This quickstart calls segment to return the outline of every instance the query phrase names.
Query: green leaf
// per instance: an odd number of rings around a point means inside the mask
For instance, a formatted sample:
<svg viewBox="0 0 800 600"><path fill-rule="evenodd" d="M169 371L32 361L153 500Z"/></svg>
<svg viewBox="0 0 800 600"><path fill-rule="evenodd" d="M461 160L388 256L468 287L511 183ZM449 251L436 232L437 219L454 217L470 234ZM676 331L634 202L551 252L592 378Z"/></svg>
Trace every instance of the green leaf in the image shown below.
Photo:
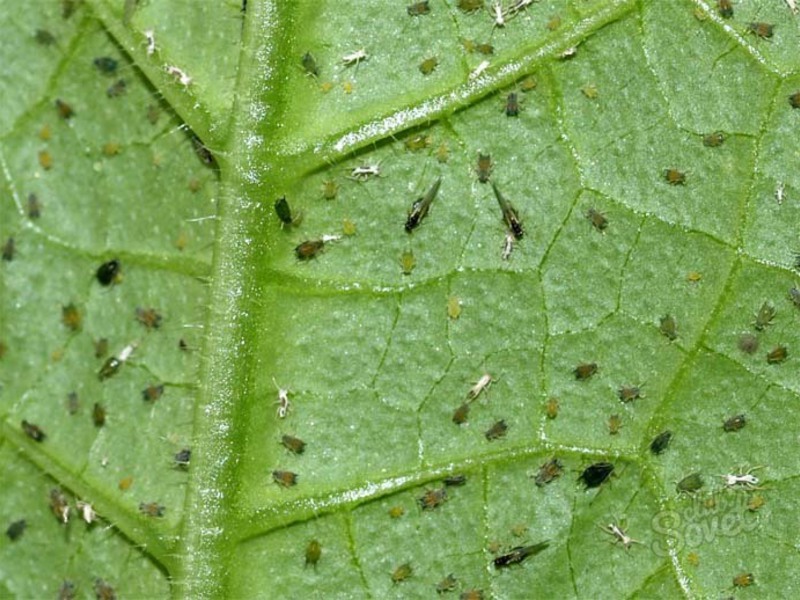
<svg viewBox="0 0 800 600"><path fill-rule="evenodd" d="M201 2L38 0L2 13L3 64L0 122L0 239L6 255L0 265L0 528L25 519L24 532L0 540L0 597L54 597L67 581L80 597L91 597L105 581L122 597L430 597L448 573L456 579L452 596L477 588L487 597L704 597L733 593L738 575L753 574L750 594L776 598L797 586L795 419L800 312L788 292L796 284L800 190L796 150L799 28L787 2L736 3L733 18L722 18L715 2L541 1L525 7L496 28L489 8L465 14L456 0L430 0L430 14L411 17L405 3L373 2ZM505 261L506 225L491 185L476 178L478 153L492 154L491 180L518 213L525 231ZM442 183L428 213L410 234L402 228L413 205L439 177ZM494 559L541 541L548 546L519 563L496 569ZM581 473L598 461L613 463L614 473L596 488ZM561 476L537 486L539 468L554 456L564 468ZM305 240L328 240L313 259L300 261L294 249ZM118 259L120 275L107 287L95 276L100 265ZM676 483L697 472L705 483L698 493L678 495ZM296 222L282 226L273 204L285 195ZM668 429L672 442L656 456L650 441ZM379 177L351 177L353 168L379 164ZM87 524L75 504L89 502L99 516ZM296 473L296 485L279 486L272 471ZM775 316L756 330L756 312L773 305ZM636 385L642 396L621 403L619 388ZM281 445L284 434L305 442L302 454ZM756 36L750 23L774 24L773 37ZM519 114L509 117L504 107L511 92L518 94ZM94 66L100 56L119 61L113 74ZM486 373L492 379L475 399L467 392ZM722 423L743 413L746 426L727 432ZM319 75L307 75L300 58L313 54ZM502 419L509 430L495 440L485 433ZM454 424L454 411L469 401L467 422ZM758 478L726 487L725 474ZM586 215L592 208L608 220L600 229ZM360 49L368 56L349 66L342 58ZM597 373L576 377L578 365L592 363ZM759 347L749 354L742 335L754 335ZM686 179L672 186L665 175L672 168ZM423 75L421 62L436 57L436 69ZM306 551L313 539L322 547L318 560ZM463 485L443 485L455 473L467 477ZM703 143L714 131L723 133L722 144ZM493 55L478 53L479 43L492 43ZM174 456L192 450L188 468ZM635 541L615 539L611 524ZM767 360L781 346L788 358ZM279 394L291 403L282 415Z"/></svg>

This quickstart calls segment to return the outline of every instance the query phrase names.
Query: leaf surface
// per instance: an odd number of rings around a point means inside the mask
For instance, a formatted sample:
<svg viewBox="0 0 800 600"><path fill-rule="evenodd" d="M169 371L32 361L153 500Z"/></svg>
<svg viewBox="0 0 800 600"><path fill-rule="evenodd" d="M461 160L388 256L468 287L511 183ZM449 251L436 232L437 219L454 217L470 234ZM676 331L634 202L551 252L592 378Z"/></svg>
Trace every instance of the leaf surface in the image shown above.
<svg viewBox="0 0 800 600"><path fill-rule="evenodd" d="M124 597L425 597L451 572L457 593L480 588L487 597L705 597L733 592L735 576L751 572L759 595L780 596L797 585L794 514L796 420L789 414L800 390L795 368L800 312L792 300L800 187L795 139L800 113L788 100L798 89L798 22L783 2L738 4L729 20L706 2L536 2L497 27L488 8L465 14L455 1L431 0L429 15L409 16L405 3L342 2L132 2L64 0L2 15L4 111L0 115L0 242L14 241L13 258L0 262L0 457L2 522L27 521L21 537L0 541L0 596L52 598L67 581L89 598L102 578ZM476 178L478 154L491 154L491 180L517 211L526 233L503 260L506 226L491 185ZM441 187L418 229L402 230L412 206L440 177ZM495 569L494 560L518 547L545 541L549 546L519 564ZM597 461L615 465L610 479L588 490L578 477ZM561 476L539 487L533 480L552 456L564 467ZM705 483L698 493L678 495L675 483L696 472ZM121 274L110 286L100 285L96 270L115 258ZM313 259L300 261L295 248L307 240L328 240ZM282 226L272 205L284 195L297 222ZM724 476L750 470L759 483L726 488ZM100 517L90 525L80 520L75 501L90 502ZM68 523L48 505L60 491L71 505ZM673 433L670 445L656 456L649 443L665 429ZM611 523L635 540L627 550L607 529ZM467 392L486 373L492 381L474 400ZM353 168L378 165L381 176L353 177ZM773 37L758 37L750 23L774 24ZM300 454L280 442L286 434L306 442ZM272 472L296 473L296 485L280 486ZM636 385L641 397L622 403L619 389ZM755 314L771 306L776 314L757 330ZM24 419L47 435L37 442L20 426ZM744 413L746 425L726 432L723 422ZM306 74L300 57L311 53L319 73ZM111 74L95 66L101 56L118 61ZM742 334L756 336L758 350L743 352ZM452 414L467 401L470 415L458 426ZM495 440L486 434L501 419L509 429ZM590 208L605 216L607 227L592 227ZM285 417L278 412L279 389L291 402ZM105 379L99 373L116 356L119 368ZM464 485L442 487L455 474L466 475ZM306 553L312 539L321 545L319 560ZM436 69L425 75L422 61L436 57ZM191 448L188 469L174 458ZM107 412L102 425L94 417L96 404ZM505 107L517 93L518 115ZM672 186L669 169L686 179ZM591 362L597 373L577 376ZM703 138L721 132L717 146Z"/></svg>

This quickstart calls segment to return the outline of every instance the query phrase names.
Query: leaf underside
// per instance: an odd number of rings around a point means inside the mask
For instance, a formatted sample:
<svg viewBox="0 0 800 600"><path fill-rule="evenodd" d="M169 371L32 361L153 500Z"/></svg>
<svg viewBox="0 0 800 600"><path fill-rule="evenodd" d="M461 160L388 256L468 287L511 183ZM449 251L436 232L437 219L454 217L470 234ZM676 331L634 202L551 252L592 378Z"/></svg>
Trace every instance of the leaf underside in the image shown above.
<svg viewBox="0 0 800 600"><path fill-rule="evenodd" d="M754 582L741 592L779 598L800 584L795 511L798 373L800 309L793 302L800 200L797 137L800 113L788 99L800 88L797 19L783 2L741 3L724 19L713 2L540 1L495 25L489 7L466 14L455 0L430 0L428 15L410 16L405 3L373 2L201 2L39 0L2 12L0 242L8 254L0 264L0 528L25 519L23 535L0 540L0 597L53 597L69 581L80 597L93 597L102 578L122 597L430 597L448 573L456 579L453 595L477 588L487 597L704 597L730 594L747 572ZM477 180L478 154L491 154L491 180L517 212L525 231L505 261L506 227L491 185ZM442 183L428 213L411 233L402 230L410 209L439 177ZM550 545L521 563L496 570L493 559L542 540ZM587 488L578 476L596 462L611 462L615 472L598 487ZM564 468L560 478L536 486L539 468L554 456ZM49 506L53 489L62 490L71 510L67 524ZM118 259L121 274L107 287L96 278L98 266ZM307 240L328 240L313 258L299 261L295 248ZM425 502L455 473L467 478L432 506ZM704 480L698 492L678 495L675 484L695 472ZM722 475L750 470L757 484L728 487ZM285 195L295 222L282 225L272 205ZM90 503L100 517L87 525L74 507L77 499ZM662 454L651 453L650 441L667 429L673 438ZM467 392L486 373L493 381L472 401ZM628 549L606 529L611 523L635 540ZM97 376L112 357L125 358L112 377ZM378 165L381 176L351 177L353 168ZM306 443L300 454L280 443L286 434ZM296 473L295 485L278 485L273 471ZM622 386L640 386L640 397L621 403ZM25 419L47 436L38 442L20 426ZM760 38L751 23L774 24L773 36ZM722 423L742 413L746 426L733 432ZM452 413L467 401L470 415L457 426ZM501 419L509 428L495 440L485 434ZM366 58L347 66L342 57L363 48ZM318 75L306 74L300 59L309 52ZM95 64L100 56L118 61L109 74ZM508 116L508 94L517 93L519 114ZM184 448L192 450L189 468L174 459ZM322 548L318 561L305 553L312 539ZM436 57L435 70L424 75L422 61ZM95 404L105 409L105 423L95 421ZM291 403L280 415L279 388Z"/></svg>

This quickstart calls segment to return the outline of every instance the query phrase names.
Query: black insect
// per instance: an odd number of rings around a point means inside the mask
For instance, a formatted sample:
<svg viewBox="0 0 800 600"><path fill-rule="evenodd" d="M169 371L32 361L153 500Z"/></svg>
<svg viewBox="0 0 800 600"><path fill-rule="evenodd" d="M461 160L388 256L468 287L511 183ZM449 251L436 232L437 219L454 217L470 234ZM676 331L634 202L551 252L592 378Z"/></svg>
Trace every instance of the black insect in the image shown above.
<svg viewBox="0 0 800 600"><path fill-rule="evenodd" d="M418 198L412 205L411 211L409 212L405 226L406 232L410 233L420 224L422 220L427 214L430 207L438 192L442 180L440 176L423 197Z"/></svg>
<svg viewBox="0 0 800 600"><path fill-rule="evenodd" d="M38 43L44 46L48 46L52 45L56 43L56 39L54 35L49 31L44 29L37 29L35 32L34 37L37 42Z"/></svg>
<svg viewBox="0 0 800 600"><path fill-rule="evenodd" d="M121 267L120 262L115 258L100 265L96 272L96 277L99 283L105 287L117 282L120 274Z"/></svg>
<svg viewBox="0 0 800 600"><path fill-rule="evenodd" d="M718 0L718 10L721 17L726 18L732 18L734 14L733 4L732 6L731 0Z"/></svg>
<svg viewBox="0 0 800 600"><path fill-rule="evenodd" d="M495 558L493 562L495 568L503 568L515 564L519 564L529 557L537 554L546 549L549 545L549 541L545 541L533 545L516 547L506 554Z"/></svg>
<svg viewBox="0 0 800 600"><path fill-rule="evenodd" d="M800 107L800 91L798 91L789 96L788 100L790 104L791 107L796 109Z"/></svg>
<svg viewBox="0 0 800 600"><path fill-rule="evenodd" d="M100 72L104 74L112 74L116 72L118 65L118 61L110 57L105 56L103 57L99 57L94 59L93 64L98 70Z"/></svg>
<svg viewBox="0 0 800 600"><path fill-rule="evenodd" d="M197 135L193 134L190 137L191 142L196 154L203 164L212 168L217 168L217 163L215 157L211 151L202 141Z"/></svg>
<svg viewBox="0 0 800 600"><path fill-rule="evenodd" d="M175 466L183 469L187 469L190 463L192 451L188 448L184 448L174 455Z"/></svg>
<svg viewBox="0 0 800 600"><path fill-rule="evenodd" d="M70 105L60 99L55 99L55 105L58 113L61 118L66 120L71 118L75 114L74 111Z"/></svg>
<svg viewBox="0 0 800 600"><path fill-rule="evenodd" d="M15 255L15 241L13 237L9 237L3 246L2 253L2 260L9 262L13 260Z"/></svg>
<svg viewBox="0 0 800 600"><path fill-rule="evenodd" d="M301 62L303 68L307 75L317 77L319 74L317 63L314 57L310 52L306 52L302 57Z"/></svg>
<svg viewBox="0 0 800 600"><path fill-rule="evenodd" d="M37 442L43 442L47 437L40 427L26 420L22 420L21 426L25 434L30 438Z"/></svg>
<svg viewBox="0 0 800 600"><path fill-rule="evenodd" d="M650 451L654 454L658 455L665 451L669 445L673 436L672 432L667 429L656 436L653 440L650 445Z"/></svg>
<svg viewBox="0 0 800 600"><path fill-rule="evenodd" d="M461 486L465 484L467 480L466 476L462 474L456 474L445 478L443 482L445 486Z"/></svg>
<svg viewBox="0 0 800 600"><path fill-rule="evenodd" d="M106 419L106 410L102 404L98 403L94 403L92 414L92 418L93 422L96 427L100 427L104 426Z"/></svg>
<svg viewBox="0 0 800 600"><path fill-rule="evenodd" d="M26 520L22 519L11 523L6 530L6 534L11 541L17 541L23 534L27 525Z"/></svg>
<svg viewBox="0 0 800 600"><path fill-rule="evenodd" d="M600 486L604 482L605 482L614 470L614 465L608 462L599 462L591 465L584 470L578 479L583 481L586 489Z"/></svg>
<svg viewBox="0 0 800 600"><path fill-rule="evenodd" d="M37 219L41 217L42 206L36 194L32 193L28 197L28 217L31 219Z"/></svg>
<svg viewBox="0 0 800 600"><path fill-rule="evenodd" d="M493 191L503 214L504 221L513 235L518 240L522 238L524 234L524 230L523 228L517 212L514 208L504 197L498 189L496 185L492 182Z"/></svg>
<svg viewBox="0 0 800 600"><path fill-rule="evenodd" d="M283 224L291 225L293 221L291 210L285 196L283 196L276 201L274 206L275 208L276 214Z"/></svg>
<svg viewBox="0 0 800 600"><path fill-rule="evenodd" d="M517 93L513 92L508 94L506 101L505 112L508 117L515 117L519 115L520 108Z"/></svg>

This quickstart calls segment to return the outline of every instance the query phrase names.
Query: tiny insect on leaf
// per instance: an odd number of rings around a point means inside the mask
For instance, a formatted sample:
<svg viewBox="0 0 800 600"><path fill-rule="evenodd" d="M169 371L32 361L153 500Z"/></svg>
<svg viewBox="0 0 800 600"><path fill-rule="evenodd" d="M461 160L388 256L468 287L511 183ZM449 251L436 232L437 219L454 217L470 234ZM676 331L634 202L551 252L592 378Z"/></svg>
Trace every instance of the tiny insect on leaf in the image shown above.
<svg viewBox="0 0 800 600"><path fill-rule="evenodd" d="M621 386L618 390L617 394L620 401L624 403L628 403L643 397L640 386Z"/></svg>
<svg viewBox="0 0 800 600"><path fill-rule="evenodd" d="M734 17L734 11L733 6L731 0L718 0L718 11L721 17L728 19Z"/></svg>
<svg viewBox="0 0 800 600"><path fill-rule="evenodd" d="M545 413L548 419L556 419L559 413L560 405L558 398L552 397L546 401L545 406Z"/></svg>
<svg viewBox="0 0 800 600"><path fill-rule="evenodd" d="M720 131L716 131L703 137L703 144L707 147L717 147L722 145L726 139L724 133Z"/></svg>
<svg viewBox="0 0 800 600"><path fill-rule="evenodd" d="M508 430L508 426L504 420L499 420L492 425L484 434L487 440L491 441L496 440L502 438L506 436Z"/></svg>
<svg viewBox="0 0 800 600"><path fill-rule="evenodd" d="M768 301L764 301L756 314L756 318L754 324L754 328L758 331L764 330L767 326L771 325L776 313L776 310L773 304Z"/></svg>
<svg viewBox="0 0 800 600"><path fill-rule="evenodd" d="M510 203L506 200L493 181L492 186L494 193L503 215L504 220L507 226L517 240L522 239L524 232L518 213Z"/></svg>
<svg viewBox="0 0 800 600"><path fill-rule="evenodd" d="M770 351L767 355L767 362L770 364L779 364L783 362L787 359L788 355L788 349L784 346L777 346Z"/></svg>
<svg viewBox="0 0 800 600"><path fill-rule="evenodd" d="M108 75L115 73L117 69L118 65L118 61L110 57L104 56L93 59L93 63L99 72Z"/></svg>
<svg viewBox="0 0 800 600"><path fill-rule="evenodd" d="M152 403L157 401L162 397L165 388L163 384L152 384L142 390L142 397L143 401Z"/></svg>
<svg viewBox="0 0 800 600"><path fill-rule="evenodd" d="M697 491L703 487L704 482L700 473L693 473L680 480L676 485L676 491L680 494L691 494Z"/></svg>
<svg viewBox="0 0 800 600"><path fill-rule="evenodd" d="M413 574L413 570L412 566L408 563L404 563L396 568L393 572L391 576L393 583L399 583L403 581Z"/></svg>
<svg viewBox="0 0 800 600"><path fill-rule="evenodd" d="M446 489L443 487L426 491L418 500L421 508L427 511L433 510L437 508L447 501L448 497Z"/></svg>
<svg viewBox="0 0 800 600"><path fill-rule="evenodd" d="M598 372L598 365L595 363L582 363L577 365L573 372L576 379L580 381L585 381L589 379L593 376Z"/></svg>
<svg viewBox="0 0 800 600"><path fill-rule="evenodd" d="M741 430L746 424L746 417L744 414L740 414L731 417L725 420L723 424L723 430L726 432L735 432Z"/></svg>
<svg viewBox="0 0 800 600"><path fill-rule="evenodd" d="M507 117L514 117L518 116L520 111L520 107L518 98L517 93L513 92L509 93L506 99L505 112Z"/></svg>
<svg viewBox="0 0 800 600"><path fill-rule="evenodd" d="M288 450L295 454L303 454L306 445L304 441L299 438L287 434L283 434L281 440L281 444Z"/></svg>
<svg viewBox="0 0 800 600"><path fill-rule="evenodd" d="M21 425L24 433L30 438L35 441L40 443L44 441L47 437L40 427L26 420L22 420Z"/></svg>
<svg viewBox="0 0 800 600"><path fill-rule="evenodd" d="M614 470L614 465L608 462L599 462L591 465L585 469L579 477L579 480L583 481L586 489L597 487L607 480L608 478Z"/></svg>
<svg viewBox="0 0 800 600"><path fill-rule="evenodd" d="M33 193L28 195L28 209L27 214L30 219L37 219L41 217L42 207L37 195Z"/></svg>
<svg viewBox="0 0 800 600"><path fill-rule="evenodd" d="M321 556L322 550L321 544L315 539L310 541L306 549L305 554L305 564L306 566L310 565L316 568L316 566Z"/></svg>
<svg viewBox="0 0 800 600"><path fill-rule="evenodd" d="M459 0L457 5L460 10L466 13L474 12L480 10L484 8L484 0Z"/></svg>
<svg viewBox="0 0 800 600"><path fill-rule="evenodd" d="M542 487L550 483L559 477L560 477L563 472L563 465L560 460L555 457L553 457L540 466L535 481L536 487Z"/></svg>
<svg viewBox="0 0 800 600"><path fill-rule="evenodd" d="M321 252L324 247L324 242L321 240L308 240L296 246L295 251L296 256L299 260L306 261L316 258L319 253Z"/></svg>
<svg viewBox="0 0 800 600"><path fill-rule="evenodd" d="M613 435L617 435L622 427L622 419L620 415L614 414L609 417L607 424L609 434Z"/></svg>
<svg viewBox="0 0 800 600"><path fill-rule="evenodd" d="M3 246L2 253L2 260L9 262L13 260L15 255L15 240L13 237L9 237Z"/></svg>
<svg viewBox="0 0 800 600"><path fill-rule="evenodd" d="M119 281L121 270L121 266L119 260L115 259L112 259L100 265L96 272L96 277L99 283L104 286L108 286Z"/></svg>
<svg viewBox="0 0 800 600"><path fill-rule="evenodd" d="M664 171L664 176L668 184L675 186L680 185L684 185L686 181L686 175L685 173L673 168L671 168Z"/></svg>
<svg viewBox="0 0 800 600"><path fill-rule="evenodd" d="M427 214L432 203L438 192L442 179L440 176L432 185L425 195L414 202L406 220L405 227L406 232L411 233L421 222Z"/></svg>
<svg viewBox="0 0 800 600"><path fill-rule="evenodd" d="M94 403L92 413L92 419L95 427L101 427L105 425L106 419L106 410L102 404L98 403Z"/></svg>
<svg viewBox="0 0 800 600"><path fill-rule="evenodd" d="M314 77L318 77L319 73L317 63L314 57L310 52L306 52L301 59L301 63L304 70L306 74Z"/></svg>
<svg viewBox="0 0 800 600"><path fill-rule="evenodd" d="M666 315L660 318L659 325L660 332L671 341L674 341L678 336L676 318L672 315Z"/></svg>
<svg viewBox="0 0 800 600"><path fill-rule="evenodd" d="M740 336L738 342L738 348L743 352L747 354L752 354L756 352L759 346L759 341L757 337L753 334L749 333L745 333Z"/></svg>
<svg viewBox="0 0 800 600"><path fill-rule="evenodd" d="M276 214L281 222L285 225L291 225L294 221L288 202L284 195L275 202L274 206Z"/></svg>
<svg viewBox="0 0 800 600"><path fill-rule="evenodd" d="M754 576L750 573L743 573L738 575L733 578L733 585L738 588L747 587L754 583Z"/></svg>
<svg viewBox="0 0 800 600"><path fill-rule="evenodd" d="M476 170L479 182L484 183L488 182L490 177L493 166L491 155L479 153Z"/></svg>
<svg viewBox="0 0 800 600"><path fill-rule="evenodd" d="M597 231L603 232L608 226L608 220L603 213L600 212L593 208L590 208L586 213L586 217Z"/></svg>
<svg viewBox="0 0 800 600"><path fill-rule="evenodd" d="M460 405L453 413L452 420L455 424L460 425L466 422L468 418L470 409L469 403L465 402Z"/></svg>
<svg viewBox="0 0 800 600"><path fill-rule="evenodd" d="M429 13L430 11L429 0L423 0L412 4L407 7L407 12L409 16L421 16Z"/></svg>
<svg viewBox="0 0 800 600"><path fill-rule="evenodd" d="M772 38L774 34L774 25L764 22L750 22L747 27L748 32L753 34L760 38L765 39Z"/></svg>
<svg viewBox="0 0 800 600"><path fill-rule="evenodd" d="M190 464L192 452L190 448L184 448L175 454L173 458L175 463L175 466L181 469L187 469Z"/></svg>
<svg viewBox="0 0 800 600"><path fill-rule="evenodd" d="M672 431L666 430L657 435L652 441L650 445L650 450L653 454L658 455L665 451L668 447L670 443L673 436Z"/></svg>
<svg viewBox="0 0 800 600"><path fill-rule="evenodd" d="M498 557L493 560L494 567L498 569L521 563L530 556L534 556L544 550L549 546L549 540L532 545L515 547L508 553Z"/></svg>
<svg viewBox="0 0 800 600"><path fill-rule="evenodd" d="M286 488L296 485L298 477L298 475L290 471L274 470L272 473L273 481L280 486Z"/></svg>
<svg viewBox="0 0 800 600"><path fill-rule="evenodd" d="M158 518L163 517L166 510L164 506L159 504L156 502L151 502L147 503L143 502L139 504L139 512L143 515L152 518Z"/></svg>
<svg viewBox="0 0 800 600"><path fill-rule="evenodd" d="M149 330L160 328L163 318L161 314L154 308L145 308L137 307L135 311L135 317L136 321Z"/></svg>
<svg viewBox="0 0 800 600"><path fill-rule="evenodd" d="M10 541L14 542L18 540L23 534L27 526L25 519L21 519L11 523L6 530L6 534Z"/></svg>
<svg viewBox="0 0 800 600"><path fill-rule="evenodd" d="M455 589L457 585L457 580L452 573L449 574L436 584L436 591L440 594L451 591Z"/></svg>
<svg viewBox="0 0 800 600"><path fill-rule="evenodd" d="M449 487L465 485L467 480L466 476L462 474L456 474L448 477L443 480L444 485Z"/></svg>

